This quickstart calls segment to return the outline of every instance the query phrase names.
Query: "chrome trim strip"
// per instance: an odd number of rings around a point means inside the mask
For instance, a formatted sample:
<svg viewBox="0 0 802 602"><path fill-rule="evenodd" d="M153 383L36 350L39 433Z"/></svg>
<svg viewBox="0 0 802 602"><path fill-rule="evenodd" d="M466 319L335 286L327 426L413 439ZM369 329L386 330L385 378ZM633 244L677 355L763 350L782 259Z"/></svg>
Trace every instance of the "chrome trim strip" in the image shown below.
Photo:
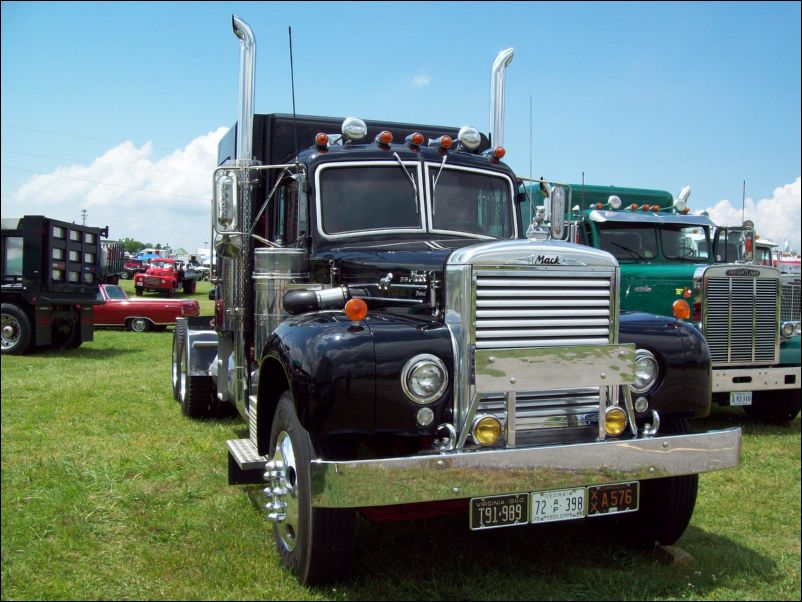
<svg viewBox="0 0 802 602"><path fill-rule="evenodd" d="M799 366L788 366L784 367L731 369L713 369L713 392L754 391L789 389L800 390L800 381L802 370ZM794 383L789 384L785 383L786 376L794 376ZM734 382L735 379L741 380L746 377L750 378L750 382Z"/></svg>
<svg viewBox="0 0 802 602"><path fill-rule="evenodd" d="M312 487L312 506L317 507L363 507L458 499L509 493L535 491L700 473L738 466L740 456L741 428L735 428L703 434L689 434L633 440L619 440L535 448L462 451L433 455L354 461L336 461L314 460L311 465Z"/></svg>
<svg viewBox="0 0 802 602"><path fill-rule="evenodd" d="M453 422L460 439L464 441L462 436L470 423L468 419L470 398L472 361L472 349L470 343L472 286L470 265L447 265L445 273L446 305L445 322L451 336L454 359L453 374Z"/></svg>
<svg viewBox="0 0 802 602"><path fill-rule="evenodd" d="M514 448L516 444L516 394L514 391L510 391L505 394L506 412L506 420L505 443L506 447L510 448Z"/></svg>

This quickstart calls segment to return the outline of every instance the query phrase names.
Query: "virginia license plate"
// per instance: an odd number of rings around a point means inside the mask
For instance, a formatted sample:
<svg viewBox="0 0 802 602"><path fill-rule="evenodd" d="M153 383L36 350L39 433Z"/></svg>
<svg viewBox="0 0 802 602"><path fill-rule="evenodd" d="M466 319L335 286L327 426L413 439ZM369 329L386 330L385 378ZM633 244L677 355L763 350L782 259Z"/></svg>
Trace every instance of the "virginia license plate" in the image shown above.
<svg viewBox="0 0 802 602"><path fill-rule="evenodd" d="M730 392L730 406L748 406L752 404L752 392L750 391L748 392Z"/></svg>
<svg viewBox="0 0 802 602"><path fill-rule="evenodd" d="M588 487L587 510L587 516L594 516L636 511L639 506L639 483L635 482L623 483Z"/></svg>
<svg viewBox="0 0 802 602"><path fill-rule="evenodd" d="M491 529L529 523L529 493L514 494L470 499L470 526L471 530Z"/></svg>

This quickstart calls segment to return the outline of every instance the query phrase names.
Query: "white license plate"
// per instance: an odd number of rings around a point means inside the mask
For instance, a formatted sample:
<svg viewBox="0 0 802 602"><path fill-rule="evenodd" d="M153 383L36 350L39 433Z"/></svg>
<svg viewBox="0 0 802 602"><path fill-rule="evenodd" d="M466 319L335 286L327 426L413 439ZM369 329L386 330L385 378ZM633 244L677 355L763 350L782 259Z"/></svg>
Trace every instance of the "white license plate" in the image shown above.
<svg viewBox="0 0 802 602"><path fill-rule="evenodd" d="M752 392L750 391L748 392L730 392L730 406L748 406L752 404Z"/></svg>
<svg viewBox="0 0 802 602"><path fill-rule="evenodd" d="M569 489L531 493L531 512L530 523L540 523L584 518L586 502L585 497L585 488Z"/></svg>

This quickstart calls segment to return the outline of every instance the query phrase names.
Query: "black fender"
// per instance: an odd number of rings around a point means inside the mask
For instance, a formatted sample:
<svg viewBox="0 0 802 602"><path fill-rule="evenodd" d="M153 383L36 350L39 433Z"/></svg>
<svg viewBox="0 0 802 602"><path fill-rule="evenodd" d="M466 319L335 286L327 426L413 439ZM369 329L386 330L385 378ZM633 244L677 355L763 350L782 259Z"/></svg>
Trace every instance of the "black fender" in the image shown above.
<svg viewBox="0 0 802 602"><path fill-rule="evenodd" d="M449 405L445 402L451 397L452 348L447 329L442 323L426 318L415 318L383 313L372 314L356 324L339 312L320 312L290 318L278 326L271 336L262 355L259 380L258 445L260 453L267 453L266 441L276 404L283 390L289 389L293 395L299 420L314 439L346 435L366 437L379 433L406 435L427 434L434 435ZM431 353L441 358L449 371L449 386L440 398L428 406L436 415L427 428L418 427L416 415L421 406L409 400L404 394L399 377L405 361L420 353Z"/></svg>
<svg viewBox="0 0 802 602"><path fill-rule="evenodd" d="M618 342L635 344L637 348L645 349L653 353L660 367L660 375L654 388L644 396L649 399L651 408L657 410L660 416L683 417L703 417L709 415L712 395L712 371L709 349L703 336L693 325L668 317L638 312L621 312Z"/></svg>

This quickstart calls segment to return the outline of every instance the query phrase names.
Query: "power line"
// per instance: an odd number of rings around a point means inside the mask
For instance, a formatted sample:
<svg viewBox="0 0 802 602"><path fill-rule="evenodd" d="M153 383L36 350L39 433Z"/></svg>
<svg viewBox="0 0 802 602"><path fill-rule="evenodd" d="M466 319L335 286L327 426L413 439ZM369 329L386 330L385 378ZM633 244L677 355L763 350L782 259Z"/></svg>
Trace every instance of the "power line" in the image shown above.
<svg viewBox="0 0 802 602"><path fill-rule="evenodd" d="M161 192L148 189L96 181L88 179L69 176L57 174L47 173L29 169L6 165L0 165L2 168L28 172L48 176L74 180L112 187L121 188L149 193L170 198L178 197L193 200L207 201L210 199L178 194L168 194Z"/></svg>
<svg viewBox="0 0 802 602"><path fill-rule="evenodd" d="M51 131L13 125L7 125L3 124L2 128L14 129L51 135L57 135L104 142L115 144L121 144L128 142L136 143L130 140L123 140L123 141L77 134ZM153 148L174 151L178 149L177 148L153 145ZM210 156L217 156L214 154L196 150L194 150L185 152L195 153Z"/></svg>
<svg viewBox="0 0 802 602"><path fill-rule="evenodd" d="M127 169L131 169L145 171L152 171L162 173L169 173L191 175L202 177L208 177L210 173L192 172L188 172L173 170L165 170L154 168L140 167L132 165L117 163L96 162L93 160L89 160L66 157L43 155L16 151L0 150L0 153L9 154L39 158L78 162L83 163L91 162L93 164L114 167L122 167Z"/></svg>

